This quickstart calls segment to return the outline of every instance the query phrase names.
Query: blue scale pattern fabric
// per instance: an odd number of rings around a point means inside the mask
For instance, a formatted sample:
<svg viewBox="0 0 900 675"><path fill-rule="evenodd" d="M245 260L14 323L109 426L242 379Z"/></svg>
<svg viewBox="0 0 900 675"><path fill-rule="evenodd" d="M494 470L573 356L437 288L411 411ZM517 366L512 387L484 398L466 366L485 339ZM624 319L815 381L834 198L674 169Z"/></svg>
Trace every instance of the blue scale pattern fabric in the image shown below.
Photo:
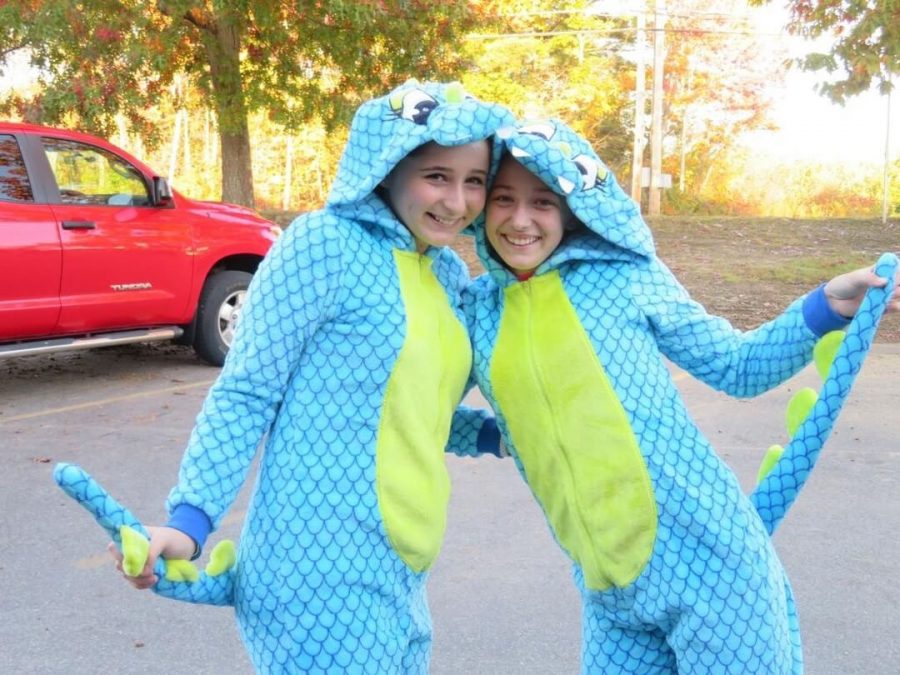
<svg viewBox="0 0 900 675"><path fill-rule="evenodd" d="M204 573L196 583L160 581L155 590L168 598L234 605L240 632L256 669L262 673L426 673L428 668L432 630L425 589L427 573L443 534L447 493L435 494L427 505L412 503L404 491L430 479L443 488L450 485L443 461L445 446L473 456L486 412L460 408L449 422L470 374L471 354L460 305L460 291L469 280L465 265L451 249L430 249L420 256L410 233L374 191L397 163L416 147L431 141L451 147L487 138L512 119L507 109L469 97L459 85L409 82L385 97L365 103L357 112L326 208L297 218L268 253L252 280L232 348L199 414L167 505L170 511L186 504L204 512L215 530L244 483L260 444L264 445L234 568L215 579ZM442 326L440 338L456 348L452 365L431 358L421 381L407 379L397 388L415 387L418 406L385 411L402 353L447 353L410 335L412 310L420 327ZM76 467L61 467L58 482L96 515L118 543L117 522L132 518ZM426 447L405 440L406 429L427 429L433 436ZM438 406L434 393L454 381L454 403ZM385 505L400 507L402 515L387 523ZM409 445L418 460L397 463ZM389 436L401 447L382 448ZM421 299L411 308L404 293ZM429 548L423 554L415 548L424 542ZM393 452L388 463L379 454Z"/></svg>
<svg viewBox="0 0 900 675"><path fill-rule="evenodd" d="M584 226L571 233L529 281L519 282L493 255L481 221L476 222L477 251L487 271L463 294L473 341L476 381L495 410L506 447L543 508L554 536L574 562L574 578L583 600L582 672L594 675L621 673L802 673L802 657L797 617L790 585L770 539L771 523L764 521L736 479L689 416L664 361L663 356L712 387L737 397L753 396L785 381L808 363L818 336L806 326L800 298L772 322L742 333L695 302L656 255L650 233L632 200L626 196L588 144L561 122L548 120L502 131L501 146L564 198ZM539 313L551 305L539 305L540 289L556 284L561 291L553 307L569 303L631 429L653 497L645 513L656 525L651 548L631 579L599 588L585 582L589 572L577 561L591 559L589 548L622 524L598 517L589 500L602 498L594 486L570 497L551 494L576 485L597 454L619 448L574 448L553 440L551 430L567 421L565 410L578 396L573 387L562 402L553 400L553 390L537 385L520 398L555 411L554 424L547 424L547 441L514 435L529 411L503 409L510 388L526 387L524 376L494 382L499 354L498 339L506 317L526 305L523 316L534 316L531 334L518 340L529 345L543 330ZM755 498L786 507L794 496L782 494L783 483L803 459L799 456L781 461ZM542 490L539 458L555 452L566 459L557 463L551 493ZM609 405L590 418L574 421L579 427L603 427ZM537 363L535 381L566 380L567 372L543 373ZM530 346L515 355L522 373L529 371ZM615 492L620 477L597 476ZM517 443L537 446L536 455L521 452ZM572 351L555 359L564 365ZM583 530L581 539L569 533Z"/></svg>

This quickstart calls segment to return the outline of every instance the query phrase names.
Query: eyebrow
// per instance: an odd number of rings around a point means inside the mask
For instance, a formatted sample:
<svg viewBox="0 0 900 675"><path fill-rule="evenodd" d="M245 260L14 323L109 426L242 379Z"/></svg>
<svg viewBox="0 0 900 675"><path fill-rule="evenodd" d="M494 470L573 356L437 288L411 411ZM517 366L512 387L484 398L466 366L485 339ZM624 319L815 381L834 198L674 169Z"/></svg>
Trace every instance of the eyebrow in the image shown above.
<svg viewBox="0 0 900 675"><path fill-rule="evenodd" d="M539 194L547 194L559 197L560 196L547 186L543 186L536 189L535 192ZM509 183L505 183L495 182L492 187L492 190L499 189L497 188L510 190L515 189L513 185Z"/></svg>
<svg viewBox="0 0 900 675"><path fill-rule="evenodd" d="M441 165L433 165L431 166L422 167L418 170L421 172L430 172L435 171L452 172L455 170L450 167L445 166ZM478 169L474 169L473 172L487 176L487 170Z"/></svg>

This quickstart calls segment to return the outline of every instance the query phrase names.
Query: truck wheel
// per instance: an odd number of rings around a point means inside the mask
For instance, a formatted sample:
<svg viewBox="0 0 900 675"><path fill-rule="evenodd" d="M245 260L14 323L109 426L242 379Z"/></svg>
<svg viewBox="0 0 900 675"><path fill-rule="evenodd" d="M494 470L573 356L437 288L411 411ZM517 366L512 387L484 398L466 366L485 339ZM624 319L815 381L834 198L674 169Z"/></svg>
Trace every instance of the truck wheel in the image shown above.
<svg viewBox="0 0 900 675"><path fill-rule="evenodd" d="M231 344L239 315L252 275L242 271L226 271L213 274L208 278L201 293L200 300L197 311L196 332L193 347L200 357L215 366L221 366Z"/></svg>

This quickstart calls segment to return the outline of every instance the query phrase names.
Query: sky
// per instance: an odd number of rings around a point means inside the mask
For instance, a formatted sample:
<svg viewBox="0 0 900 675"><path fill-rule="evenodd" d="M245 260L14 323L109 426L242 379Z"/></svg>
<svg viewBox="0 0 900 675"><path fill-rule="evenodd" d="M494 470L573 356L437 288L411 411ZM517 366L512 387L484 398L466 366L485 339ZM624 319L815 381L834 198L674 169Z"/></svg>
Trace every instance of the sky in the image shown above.
<svg viewBox="0 0 900 675"><path fill-rule="evenodd" d="M34 78L33 72L29 68L27 60L27 55L21 50L13 52L8 58L8 61L0 78L0 91L5 91L9 89L24 86L30 83Z"/></svg>
<svg viewBox="0 0 900 675"><path fill-rule="evenodd" d="M886 96L871 92L855 97L842 106L834 103L812 91L813 81L808 74L789 74L787 88L772 115L780 127L778 132L759 132L754 141L769 153L787 160L804 159L828 162L850 162L883 163L885 156L885 150L888 146L890 161L900 158L900 93L894 93L889 103ZM890 104L890 129L888 129L888 103Z"/></svg>
<svg viewBox="0 0 900 675"><path fill-rule="evenodd" d="M814 92L814 87L821 75L791 68L787 75L785 87L778 90L776 97L777 102L772 115L780 128L777 132L756 132L749 140L755 149L786 161L801 159L825 162L843 162L883 164L888 146L890 162L900 157L900 82L895 83L896 89L890 100L873 90L849 99L843 107ZM791 56L800 56L815 50L817 46L798 37L788 35L783 29L788 17L786 10L776 2L758 10L761 29L773 33L782 32ZM819 51L827 48L819 44Z"/></svg>

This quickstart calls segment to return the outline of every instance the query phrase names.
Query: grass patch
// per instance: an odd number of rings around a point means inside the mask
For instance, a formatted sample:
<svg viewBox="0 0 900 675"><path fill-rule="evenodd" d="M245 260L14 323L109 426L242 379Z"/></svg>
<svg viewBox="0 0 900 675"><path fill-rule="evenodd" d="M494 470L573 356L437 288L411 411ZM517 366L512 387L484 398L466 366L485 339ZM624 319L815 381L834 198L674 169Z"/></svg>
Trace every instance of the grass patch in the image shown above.
<svg viewBox="0 0 900 675"><path fill-rule="evenodd" d="M743 278L751 278L791 284L801 284L814 286L837 275L868 265L873 262L871 258L861 255L857 255L848 258L836 259L809 256L792 258L788 263L773 267L762 265L743 264L744 271ZM738 283L741 278L732 278L733 282Z"/></svg>

